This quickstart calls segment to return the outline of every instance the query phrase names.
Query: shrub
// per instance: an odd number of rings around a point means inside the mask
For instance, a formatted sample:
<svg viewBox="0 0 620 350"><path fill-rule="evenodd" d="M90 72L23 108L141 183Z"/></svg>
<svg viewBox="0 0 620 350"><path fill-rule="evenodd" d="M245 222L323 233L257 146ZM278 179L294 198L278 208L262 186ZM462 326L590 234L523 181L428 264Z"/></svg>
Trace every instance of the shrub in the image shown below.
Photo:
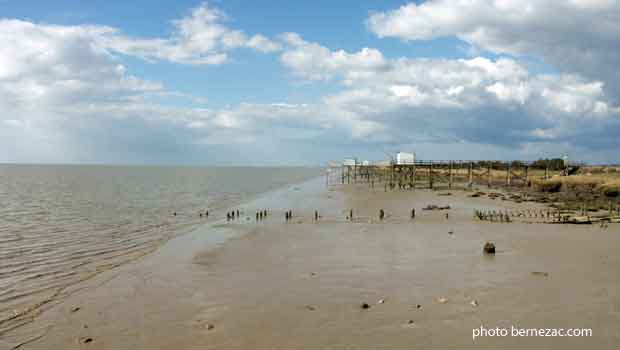
<svg viewBox="0 0 620 350"><path fill-rule="evenodd" d="M543 181L538 185L540 191L543 192L553 193L558 192L560 191L562 187L562 183L560 180L552 179L550 180Z"/></svg>

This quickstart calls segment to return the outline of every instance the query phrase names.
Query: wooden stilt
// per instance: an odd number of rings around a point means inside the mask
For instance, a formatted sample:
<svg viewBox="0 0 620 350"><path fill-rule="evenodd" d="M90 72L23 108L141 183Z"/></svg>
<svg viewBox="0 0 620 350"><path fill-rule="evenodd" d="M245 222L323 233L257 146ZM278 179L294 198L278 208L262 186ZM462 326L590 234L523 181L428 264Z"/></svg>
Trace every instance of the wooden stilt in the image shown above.
<svg viewBox="0 0 620 350"><path fill-rule="evenodd" d="M487 180L487 185L490 189L491 185L491 173L492 167L491 169L491 165L490 161L488 165Z"/></svg>
<svg viewBox="0 0 620 350"><path fill-rule="evenodd" d="M511 182L511 165L509 162L507 169L507 175L506 182L507 186L510 186Z"/></svg>
<svg viewBox="0 0 620 350"><path fill-rule="evenodd" d="M430 189L433 189L433 165L432 160L429 164L429 185Z"/></svg>
<svg viewBox="0 0 620 350"><path fill-rule="evenodd" d="M453 163L454 162L450 161L449 166L449 189L453 188L452 187L453 177L452 171L453 169Z"/></svg>
<svg viewBox="0 0 620 350"><path fill-rule="evenodd" d="M528 167L526 164L524 171L524 187L527 187L529 183L528 172Z"/></svg>

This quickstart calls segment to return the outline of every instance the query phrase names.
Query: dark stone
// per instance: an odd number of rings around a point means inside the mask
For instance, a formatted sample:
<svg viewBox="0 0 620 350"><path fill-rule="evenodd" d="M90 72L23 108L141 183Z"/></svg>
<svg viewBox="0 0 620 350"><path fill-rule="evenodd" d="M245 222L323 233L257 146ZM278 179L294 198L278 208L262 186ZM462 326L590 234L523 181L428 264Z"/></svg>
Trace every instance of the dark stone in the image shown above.
<svg viewBox="0 0 620 350"><path fill-rule="evenodd" d="M496 249L495 245L491 242L486 242L483 248L483 252L486 254L495 254L496 250Z"/></svg>

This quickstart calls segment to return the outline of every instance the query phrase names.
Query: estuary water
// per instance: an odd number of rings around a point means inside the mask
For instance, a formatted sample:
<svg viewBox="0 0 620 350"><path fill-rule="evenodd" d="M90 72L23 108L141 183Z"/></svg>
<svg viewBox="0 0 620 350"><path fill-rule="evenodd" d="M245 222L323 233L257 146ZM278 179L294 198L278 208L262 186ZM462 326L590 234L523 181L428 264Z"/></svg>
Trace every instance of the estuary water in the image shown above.
<svg viewBox="0 0 620 350"><path fill-rule="evenodd" d="M61 298L68 288L99 273L147 254L168 240L206 222L222 219L226 209L274 189L303 181L321 175L322 169L298 167L168 167L73 165L0 165L0 335L27 322L45 305ZM199 216L207 210L211 213L209 218Z"/></svg>

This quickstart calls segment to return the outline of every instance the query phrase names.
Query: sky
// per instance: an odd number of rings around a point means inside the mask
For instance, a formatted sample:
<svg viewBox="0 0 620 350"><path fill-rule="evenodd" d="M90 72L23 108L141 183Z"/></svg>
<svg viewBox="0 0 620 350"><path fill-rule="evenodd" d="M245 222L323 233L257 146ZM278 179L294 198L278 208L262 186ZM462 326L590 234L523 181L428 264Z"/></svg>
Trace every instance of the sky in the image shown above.
<svg viewBox="0 0 620 350"><path fill-rule="evenodd" d="M348 157L377 160L399 151L416 152L418 159L534 159L567 155L571 159L593 163L620 162L620 49L620 0L534 0L327 1L145 1L59 1L0 0L0 162L204 165L315 165Z"/></svg>

